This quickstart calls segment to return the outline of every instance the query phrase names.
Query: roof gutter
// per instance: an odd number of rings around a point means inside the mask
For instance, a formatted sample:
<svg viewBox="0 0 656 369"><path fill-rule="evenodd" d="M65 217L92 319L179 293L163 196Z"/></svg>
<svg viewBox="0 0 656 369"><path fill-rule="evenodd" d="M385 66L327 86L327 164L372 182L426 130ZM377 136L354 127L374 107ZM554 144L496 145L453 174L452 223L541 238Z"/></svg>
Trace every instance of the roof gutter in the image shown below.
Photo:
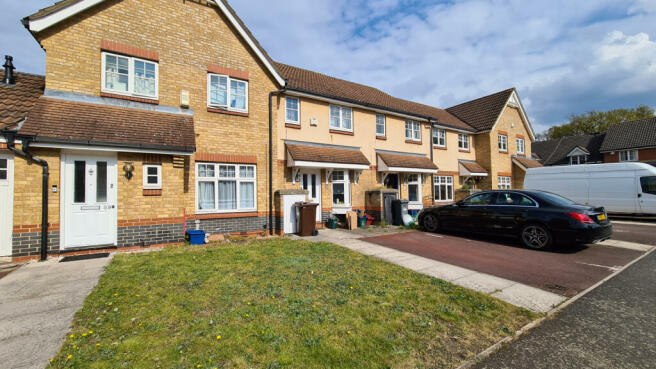
<svg viewBox="0 0 656 369"><path fill-rule="evenodd" d="M14 131L1 130L0 134L5 137L7 144L7 148L15 154L25 159L29 162L33 162L42 167L42 209L41 213L42 223L40 249L40 260L44 262L47 258L48 242L48 196L49 174L49 168L48 163L44 160L35 156L29 149L30 141L29 137L22 140L21 150L18 150L15 146L16 132Z"/></svg>

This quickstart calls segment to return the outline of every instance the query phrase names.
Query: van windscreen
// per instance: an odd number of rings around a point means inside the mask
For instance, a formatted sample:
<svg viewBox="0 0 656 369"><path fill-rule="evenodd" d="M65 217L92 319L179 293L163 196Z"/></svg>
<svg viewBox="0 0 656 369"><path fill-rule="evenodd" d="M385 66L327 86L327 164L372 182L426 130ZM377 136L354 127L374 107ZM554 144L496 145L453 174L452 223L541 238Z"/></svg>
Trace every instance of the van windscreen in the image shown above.
<svg viewBox="0 0 656 369"><path fill-rule="evenodd" d="M642 192L644 193L656 195L656 176L652 176L648 177L641 177L640 181L641 181Z"/></svg>

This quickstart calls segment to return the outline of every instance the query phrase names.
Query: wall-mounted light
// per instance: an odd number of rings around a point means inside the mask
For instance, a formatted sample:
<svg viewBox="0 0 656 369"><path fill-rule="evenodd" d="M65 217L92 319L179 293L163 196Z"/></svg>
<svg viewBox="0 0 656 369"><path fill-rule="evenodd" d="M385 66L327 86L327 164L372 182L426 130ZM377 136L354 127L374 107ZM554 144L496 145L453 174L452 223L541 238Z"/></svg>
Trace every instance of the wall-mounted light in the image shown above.
<svg viewBox="0 0 656 369"><path fill-rule="evenodd" d="M133 176L134 166L131 162L126 162L123 167L123 169L125 173L125 177L129 180L131 180Z"/></svg>

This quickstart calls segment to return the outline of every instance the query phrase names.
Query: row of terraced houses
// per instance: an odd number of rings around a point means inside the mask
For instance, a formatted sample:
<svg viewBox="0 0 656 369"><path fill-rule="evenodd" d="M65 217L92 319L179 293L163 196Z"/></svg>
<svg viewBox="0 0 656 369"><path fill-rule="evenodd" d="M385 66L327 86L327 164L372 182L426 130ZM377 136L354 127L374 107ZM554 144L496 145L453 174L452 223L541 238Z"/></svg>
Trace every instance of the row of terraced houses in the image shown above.
<svg viewBox="0 0 656 369"><path fill-rule="evenodd" d="M289 198L320 202L316 219L319 225L331 214L341 215L351 210L363 210L380 219L383 194L390 193L409 201L410 210L453 202L473 189L521 188L526 169L540 164L530 158L534 133L516 90L509 89L443 110L394 97L374 88L273 61L225 0L63 0L22 20L46 54L45 77L12 71L21 61L6 60L0 88L0 143L0 255L21 259L38 257L43 250L50 255L119 249L123 250L182 242L185 230L198 227L211 234L256 234L293 232Z"/></svg>

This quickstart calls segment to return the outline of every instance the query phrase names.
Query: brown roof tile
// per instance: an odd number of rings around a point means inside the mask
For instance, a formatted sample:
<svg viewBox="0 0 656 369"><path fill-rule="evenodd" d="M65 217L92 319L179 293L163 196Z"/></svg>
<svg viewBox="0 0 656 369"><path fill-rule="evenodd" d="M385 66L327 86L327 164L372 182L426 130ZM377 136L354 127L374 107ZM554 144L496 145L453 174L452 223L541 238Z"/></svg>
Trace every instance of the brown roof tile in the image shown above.
<svg viewBox="0 0 656 369"><path fill-rule="evenodd" d="M415 116L422 118L434 118L439 124L474 132L473 128L445 110L393 97L375 88L347 81L304 69L280 63L276 63L277 68L288 82L288 89L304 92L351 102L367 106Z"/></svg>
<svg viewBox="0 0 656 369"><path fill-rule="evenodd" d="M510 96L515 89L511 88L500 92L447 108L448 112L454 115L476 129L482 131L491 129L494 125L501 114L507 103Z"/></svg>
<svg viewBox="0 0 656 369"><path fill-rule="evenodd" d="M370 165L370 163L360 150L346 149L342 149L325 147L287 144L287 149L292 158L297 161L323 162L332 163L347 164Z"/></svg>
<svg viewBox="0 0 656 369"><path fill-rule="evenodd" d="M482 166L476 162L470 161L459 161L459 165L460 164L468 171L472 173L488 173L488 170L487 170Z"/></svg>
<svg viewBox="0 0 656 369"><path fill-rule="evenodd" d="M512 159L516 161L519 163L524 167L528 169L533 168L543 167L543 165L537 161L532 159L521 157L515 157Z"/></svg>
<svg viewBox="0 0 656 369"><path fill-rule="evenodd" d="M24 119L28 112L32 109L39 97L43 94L45 86L45 77L31 74L15 72L15 85L9 85L0 83L0 129L5 128L10 128ZM0 82L4 77L4 71L0 71Z"/></svg>
<svg viewBox="0 0 656 369"><path fill-rule="evenodd" d="M378 155L385 163L389 167L401 167L405 168L426 169L437 170L438 168L430 159L424 156L407 155L399 154L382 153L378 153Z"/></svg>
<svg viewBox="0 0 656 369"><path fill-rule="evenodd" d="M195 148L195 138L193 117L189 116L148 111L136 109L76 102L41 97L30 113L19 134L29 136L34 136L36 141L47 142L70 142L93 145L114 145L124 147L162 149L193 152Z"/></svg>

